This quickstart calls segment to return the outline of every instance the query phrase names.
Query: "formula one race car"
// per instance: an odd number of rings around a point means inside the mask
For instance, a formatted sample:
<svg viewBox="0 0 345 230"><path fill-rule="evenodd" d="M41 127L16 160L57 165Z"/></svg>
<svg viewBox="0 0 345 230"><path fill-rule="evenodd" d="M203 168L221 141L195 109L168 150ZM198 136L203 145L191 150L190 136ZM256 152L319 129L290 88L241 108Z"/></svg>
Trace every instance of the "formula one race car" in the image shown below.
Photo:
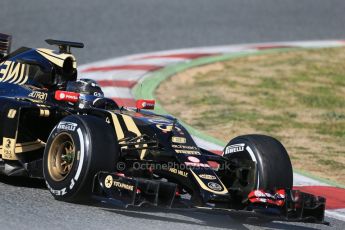
<svg viewBox="0 0 345 230"><path fill-rule="evenodd" d="M46 40L48 44L58 46L59 51L41 48L34 49L23 47L9 54L11 36L0 34L0 107L1 111L0 122L1 147L0 152L0 173L9 176L24 176L44 179L51 194L58 200L73 202L80 202L98 199L127 206L138 206L147 205L169 207L191 207L201 210L218 210L227 211L236 210L285 220L324 223L325 198L293 190L293 176L291 163L288 154L280 142L271 137L260 135L248 135L236 137L226 145L222 154L218 155L197 146L190 134L174 117L167 115L158 115L150 111L154 106L154 100L138 100L135 108L120 107L113 101L105 97L97 82L89 79L77 79L76 59L71 53L71 48L83 48L82 43L53 40Z"/></svg>

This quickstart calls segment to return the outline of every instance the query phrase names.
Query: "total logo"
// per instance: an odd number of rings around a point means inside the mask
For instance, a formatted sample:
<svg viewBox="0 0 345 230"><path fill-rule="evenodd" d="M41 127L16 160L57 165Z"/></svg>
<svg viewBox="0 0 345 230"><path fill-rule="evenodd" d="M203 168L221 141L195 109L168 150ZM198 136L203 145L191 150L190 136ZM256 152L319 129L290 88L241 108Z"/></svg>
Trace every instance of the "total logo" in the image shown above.
<svg viewBox="0 0 345 230"><path fill-rule="evenodd" d="M142 107L154 107L155 104L154 103L142 102Z"/></svg>
<svg viewBox="0 0 345 230"><path fill-rule="evenodd" d="M149 100L139 99L141 100L137 100L136 103L136 108L139 109L154 109L155 104L155 100Z"/></svg>
<svg viewBox="0 0 345 230"><path fill-rule="evenodd" d="M78 101L79 99L80 94L79 93L64 91L57 90L55 93L55 99L61 101L65 101L74 103Z"/></svg>
<svg viewBox="0 0 345 230"><path fill-rule="evenodd" d="M188 159L190 162L196 163L200 163L200 161L197 157L191 156L189 156Z"/></svg>
<svg viewBox="0 0 345 230"><path fill-rule="evenodd" d="M184 163L188 166L199 167L209 168L210 166L206 163L201 163L199 158L192 156L190 156L187 158L188 160L189 161Z"/></svg>

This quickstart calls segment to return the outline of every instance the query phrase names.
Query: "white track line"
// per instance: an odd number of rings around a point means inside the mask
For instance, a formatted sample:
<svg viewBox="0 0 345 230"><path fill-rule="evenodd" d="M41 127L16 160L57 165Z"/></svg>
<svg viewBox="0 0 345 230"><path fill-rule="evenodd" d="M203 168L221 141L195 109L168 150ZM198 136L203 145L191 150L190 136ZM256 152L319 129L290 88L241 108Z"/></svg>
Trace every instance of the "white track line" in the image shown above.
<svg viewBox="0 0 345 230"><path fill-rule="evenodd" d="M90 78L96 80L122 80L133 81L137 81L149 71L141 70L112 70L114 71L100 72L82 72L79 74L81 79L82 78Z"/></svg>

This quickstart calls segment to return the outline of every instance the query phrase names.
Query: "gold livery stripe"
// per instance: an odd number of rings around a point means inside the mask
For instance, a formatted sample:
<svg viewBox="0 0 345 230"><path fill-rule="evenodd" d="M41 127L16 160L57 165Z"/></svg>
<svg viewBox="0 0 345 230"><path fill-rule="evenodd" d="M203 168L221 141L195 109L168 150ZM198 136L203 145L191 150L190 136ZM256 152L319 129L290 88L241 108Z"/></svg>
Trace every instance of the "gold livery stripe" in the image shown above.
<svg viewBox="0 0 345 230"><path fill-rule="evenodd" d="M9 71L6 77L3 81L5 82L11 80L11 78L14 78L19 75L20 71L20 68L21 64L19 63L18 62L14 68L14 62L12 62L9 68Z"/></svg>
<svg viewBox="0 0 345 230"><path fill-rule="evenodd" d="M52 52L50 53L43 51L43 49L42 49L37 50L41 53L43 53L54 58L61 59L59 60L64 60L64 59L59 57L57 54L53 54Z"/></svg>
<svg viewBox="0 0 345 230"><path fill-rule="evenodd" d="M113 113L111 113L111 114L115 128L115 132L117 136L117 139L120 140L124 138L124 134L121 126L118 119L117 115L116 115Z"/></svg>
<svg viewBox="0 0 345 230"><path fill-rule="evenodd" d="M19 153L31 151L39 149L44 147L45 145L45 143L43 141L39 140L31 142L17 143L16 142L15 149L15 153ZM4 149L3 148L3 145L0 145L0 150Z"/></svg>
<svg viewBox="0 0 345 230"><path fill-rule="evenodd" d="M49 117L50 113L51 112L47 109L40 109L40 116L43 117Z"/></svg>
<svg viewBox="0 0 345 230"><path fill-rule="evenodd" d="M20 85L21 85L25 84L28 80L29 72L29 67L28 69L27 67L26 72L24 79L20 82L17 83Z"/></svg>
<svg viewBox="0 0 345 230"><path fill-rule="evenodd" d="M23 80L24 79L25 79L28 74L28 72L29 68L24 68L24 67L23 65L20 76L19 77L14 83L15 84L20 84Z"/></svg>
<svg viewBox="0 0 345 230"><path fill-rule="evenodd" d="M138 136L141 136L141 133L135 123L132 117L126 115L122 115L123 118L128 130L134 133ZM140 159L143 159L145 157L147 150L148 149L143 149L141 150ZM147 147L147 144L144 144L143 147ZM140 145L136 146L137 147Z"/></svg>
<svg viewBox="0 0 345 230"><path fill-rule="evenodd" d="M7 117L13 119L15 116L17 111L14 109L10 109L8 113Z"/></svg>
<svg viewBox="0 0 345 230"><path fill-rule="evenodd" d="M229 193L228 192L228 191L224 185L224 183L223 185L219 179L218 181L223 188L225 190L221 191L216 191L212 190L206 186L203 182L193 171L194 170L190 170L192 174L202 188L205 190L215 194L220 194L220 195Z"/></svg>
<svg viewBox="0 0 345 230"><path fill-rule="evenodd" d="M123 118L128 130L134 133L138 136L141 136L141 133L137 127L135 123L131 117L126 115L122 115Z"/></svg>
<svg viewBox="0 0 345 230"><path fill-rule="evenodd" d="M18 153L33 151L44 147L45 145L45 143L40 140L38 140L33 142L17 143L16 145L15 152Z"/></svg>
<svg viewBox="0 0 345 230"><path fill-rule="evenodd" d="M54 53L54 51L47 49L43 48L39 48L38 50L37 48L37 52L50 61L57 65L61 67L63 67L64 60L65 60L68 58L72 58L73 62L73 67L76 68L76 61L74 56L70 54L60 54Z"/></svg>

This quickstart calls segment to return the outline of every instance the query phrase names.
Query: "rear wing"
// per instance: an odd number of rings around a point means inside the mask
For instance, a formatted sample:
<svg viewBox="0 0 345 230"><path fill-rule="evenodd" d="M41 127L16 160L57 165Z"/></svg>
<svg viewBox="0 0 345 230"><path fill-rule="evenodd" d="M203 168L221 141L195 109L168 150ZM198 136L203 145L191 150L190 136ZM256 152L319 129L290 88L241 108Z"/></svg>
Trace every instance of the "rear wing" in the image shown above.
<svg viewBox="0 0 345 230"><path fill-rule="evenodd" d="M0 32L0 58L1 58L7 55L8 54L9 54L11 46L12 37L11 35L1 34Z"/></svg>

